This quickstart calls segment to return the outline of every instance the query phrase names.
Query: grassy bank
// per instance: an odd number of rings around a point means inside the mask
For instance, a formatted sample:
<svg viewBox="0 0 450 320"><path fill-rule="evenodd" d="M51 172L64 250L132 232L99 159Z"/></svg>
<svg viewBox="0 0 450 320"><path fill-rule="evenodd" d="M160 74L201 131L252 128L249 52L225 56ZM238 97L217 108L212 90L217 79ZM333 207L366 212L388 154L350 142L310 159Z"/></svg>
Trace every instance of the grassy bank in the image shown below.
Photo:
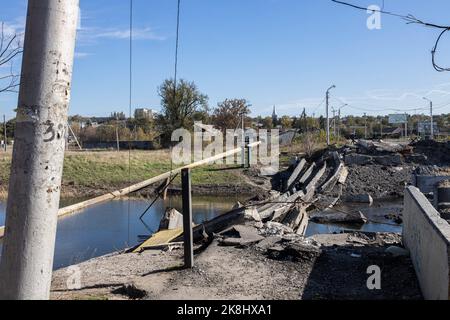
<svg viewBox="0 0 450 320"><path fill-rule="evenodd" d="M67 152L65 158L62 193L63 196L85 196L104 193L139 182L169 171L171 167L169 151L131 151L131 160L128 151L120 152L105 151L99 152ZM242 171L235 166L211 165L194 169L192 173L192 182L193 186L199 185L204 187L211 186L239 186L246 183L242 175ZM5 197L8 185L11 159L11 153L0 153L0 196ZM178 177L174 182L174 186L179 186L180 182Z"/></svg>

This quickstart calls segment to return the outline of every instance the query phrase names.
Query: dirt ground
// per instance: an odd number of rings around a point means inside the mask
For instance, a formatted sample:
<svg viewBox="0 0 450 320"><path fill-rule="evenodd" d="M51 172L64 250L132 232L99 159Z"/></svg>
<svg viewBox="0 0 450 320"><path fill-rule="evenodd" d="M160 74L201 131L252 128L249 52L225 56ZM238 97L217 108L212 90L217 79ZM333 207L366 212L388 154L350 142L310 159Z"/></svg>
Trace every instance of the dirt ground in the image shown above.
<svg viewBox="0 0 450 320"><path fill-rule="evenodd" d="M370 237L358 233L354 234L324 235L312 237L309 242L321 244L320 251L316 254L301 250L295 252L281 251L275 256L272 251L254 245L243 248L220 246L216 240L204 251L195 257L195 267L191 270L182 269L182 250L175 250L171 252L155 251L147 251L141 254L118 254L99 258L81 264L73 268L55 271L52 289L52 299L58 300L71 299L103 299L200 300L218 299L235 300L245 299L256 300L273 299L277 300L364 299L422 299L410 258L404 256L396 257L386 252L386 248L392 245L401 245L399 236L391 234L381 234ZM370 291L367 287L367 268L374 264L381 268L381 290ZM77 290L67 290L67 283L74 274L74 270L79 270L81 277L81 288Z"/></svg>
<svg viewBox="0 0 450 320"><path fill-rule="evenodd" d="M378 165L354 166L348 167L349 173L343 192L345 196L357 195L367 193L371 195L375 199L383 199L403 197L405 186L411 184L412 174L415 167L406 163L405 165L394 167L390 167Z"/></svg>

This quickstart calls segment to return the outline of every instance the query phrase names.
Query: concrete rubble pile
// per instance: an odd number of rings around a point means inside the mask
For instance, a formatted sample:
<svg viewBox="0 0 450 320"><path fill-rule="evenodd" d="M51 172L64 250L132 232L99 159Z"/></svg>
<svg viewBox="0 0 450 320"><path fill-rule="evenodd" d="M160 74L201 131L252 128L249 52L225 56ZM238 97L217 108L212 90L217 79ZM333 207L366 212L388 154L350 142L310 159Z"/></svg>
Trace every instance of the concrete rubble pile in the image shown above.
<svg viewBox="0 0 450 320"><path fill-rule="evenodd" d="M363 140L358 140L355 146L346 146L343 151L346 165L360 165L375 164L392 166L395 165L401 165L405 162L405 157L409 157L413 155L413 148L406 143L391 143L380 141L379 142ZM419 157L419 155L414 155L415 157Z"/></svg>
<svg viewBox="0 0 450 320"><path fill-rule="evenodd" d="M296 162L286 173L281 192L272 190L268 199L261 201L251 201L245 205L239 203L229 212L194 228L194 240L198 242L205 241L205 238L213 238L218 240L221 245L228 246L244 247L256 244L260 249L271 250L274 256L282 256L287 254L291 256L297 251L297 258L305 256L305 252L309 252L306 256L318 254L318 246L303 239L309 222L308 210L312 208L323 210L333 207L340 199L342 195L342 186L345 184L348 172L343 160L337 152L328 152L312 164L303 159ZM179 221L179 214L165 214L163 225L171 225L171 217ZM182 241L181 236L173 241ZM350 216L350 220L354 220L354 216Z"/></svg>
<svg viewBox="0 0 450 320"><path fill-rule="evenodd" d="M238 203L231 211L195 227L194 232L194 241L203 241L207 238L216 238L224 246L241 246L258 245L265 247L280 241L284 243L298 242L305 243L304 237L310 221L321 224L334 223L357 224L366 224L368 220L361 211L345 212L331 209L341 201L372 205L374 200L370 194L364 193L343 196L343 190L349 176L349 167L373 164L384 165L394 169L405 162L407 157L420 157L414 151L413 147L406 143L390 143L382 141L375 141L359 140L355 146L347 146L338 150L327 150L314 161L309 163L304 159L297 159L285 173L280 175L279 190L271 190L269 198L261 200L257 197L245 204ZM450 205L447 203L440 206L448 205L445 210L450 211ZM177 219L179 224L180 215L173 215ZM181 236L173 241L183 241ZM170 224L170 219L163 224Z"/></svg>

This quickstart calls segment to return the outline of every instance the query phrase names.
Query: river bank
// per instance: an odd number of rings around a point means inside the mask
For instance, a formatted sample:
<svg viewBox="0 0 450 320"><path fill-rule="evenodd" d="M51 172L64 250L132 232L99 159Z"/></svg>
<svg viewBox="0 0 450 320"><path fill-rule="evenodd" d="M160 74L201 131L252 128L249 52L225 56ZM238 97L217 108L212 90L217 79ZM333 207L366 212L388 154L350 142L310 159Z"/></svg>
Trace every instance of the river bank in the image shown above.
<svg viewBox="0 0 450 320"><path fill-rule="evenodd" d="M91 198L121 189L171 170L170 155L169 150L159 150L157 151L132 151L130 155L127 151L121 152L106 151L92 152L78 152L72 151L66 152L61 192L62 199L79 198ZM252 175L235 165L231 166L221 165L211 165L197 168L192 173L192 186L194 195L200 196L217 195L227 196L237 194L252 195L270 188L270 180L258 178L254 180ZM0 153L0 199L5 200L7 196L11 159L11 153ZM136 197L147 197L154 196L154 191L159 185L154 185L135 194ZM175 194L180 188L180 180L177 176L170 187Z"/></svg>

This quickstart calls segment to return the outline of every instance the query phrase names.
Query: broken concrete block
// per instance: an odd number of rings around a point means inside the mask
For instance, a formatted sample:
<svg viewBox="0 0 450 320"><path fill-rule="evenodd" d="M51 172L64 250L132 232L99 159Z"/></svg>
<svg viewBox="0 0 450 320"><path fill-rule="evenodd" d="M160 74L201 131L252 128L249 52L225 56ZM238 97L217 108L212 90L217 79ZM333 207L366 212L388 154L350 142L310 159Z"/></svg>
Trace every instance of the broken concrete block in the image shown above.
<svg viewBox="0 0 450 320"><path fill-rule="evenodd" d="M373 160L378 164L386 166L397 166L403 164L403 159L402 155L398 154L392 154L390 155L373 157Z"/></svg>
<svg viewBox="0 0 450 320"><path fill-rule="evenodd" d="M428 162L428 158L426 155L422 154L411 154L413 155L408 155L406 158L408 162L410 162L418 164L424 164Z"/></svg>
<svg viewBox="0 0 450 320"><path fill-rule="evenodd" d="M283 240L283 238L278 236L271 236L264 239L256 245L256 248L260 250L265 251L269 248L272 247Z"/></svg>
<svg viewBox="0 0 450 320"><path fill-rule="evenodd" d="M241 208L245 206L240 202L238 201L232 208L232 210L236 210Z"/></svg>
<svg viewBox="0 0 450 320"><path fill-rule="evenodd" d="M404 256L409 256L410 254L408 250L395 246L390 246L390 247L386 249L386 253L390 253L391 254L395 257Z"/></svg>
<svg viewBox="0 0 450 320"><path fill-rule="evenodd" d="M159 231L166 230L173 230L181 228L183 228L183 215L175 209L171 208L168 208L165 213L161 220L159 228Z"/></svg>
<svg viewBox="0 0 450 320"><path fill-rule="evenodd" d="M353 165L364 165L372 163L373 159L371 156L359 154L349 154L345 156L345 164L350 166Z"/></svg>
<svg viewBox="0 0 450 320"><path fill-rule="evenodd" d="M322 212L314 215L310 220L315 223L325 224L334 223L359 224L364 224L367 222L367 218L361 212L355 213L350 213L334 212L326 210Z"/></svg>
<svg viewBox="0 0 450 320"><path fill-rule="evenodd" d="M321 254L321 249L318 247L310 244L304 243L291 243L285 246L280 245L276 245L268 249L267 250L267 254L271 259L278 260L287 260L308 261L312 261L316 258Z"/></svg>
<svg viewBox="0 0 450 320"><path fill-rule="evenodd" d="M361 194L357 195L350 195L345 197L345 202L356 203L366 203L370 205L372 205L374 200L370 194Z"/></svg>
<svg viewBox="0 0 450 320"><path fill-rule="evenodd" d="M219 244L226 246L247 246L264 240L264 237L260 236L256 228L248 226L242 225L236 225L220 233Z"/></svg>
<svg viewBox="0 0 450 320"><path fill-rule="evenodd" d="M291 228L284 225L280 223L274 222L267 222L265 225L265 227L264 234L269 235L275 235L282 236L285 234L294 233L294 230Z"/></svg>
<svg viewBox="0 0 450 320"><path fill-rule="evenodd" d="M256 221L257 222L261 222L262 220L260 215L259 214L258 210L255 208L249 208L251 209L246 209L244 212L244 216L246 220Z"/></svg>
<svg viewBox="0 0 450 320"><path fill-rule="evenodd" d="M344 185L346 183L349 173L348 169L346 168L348 167L344 167L338 180L338 183Z"/></svg>

